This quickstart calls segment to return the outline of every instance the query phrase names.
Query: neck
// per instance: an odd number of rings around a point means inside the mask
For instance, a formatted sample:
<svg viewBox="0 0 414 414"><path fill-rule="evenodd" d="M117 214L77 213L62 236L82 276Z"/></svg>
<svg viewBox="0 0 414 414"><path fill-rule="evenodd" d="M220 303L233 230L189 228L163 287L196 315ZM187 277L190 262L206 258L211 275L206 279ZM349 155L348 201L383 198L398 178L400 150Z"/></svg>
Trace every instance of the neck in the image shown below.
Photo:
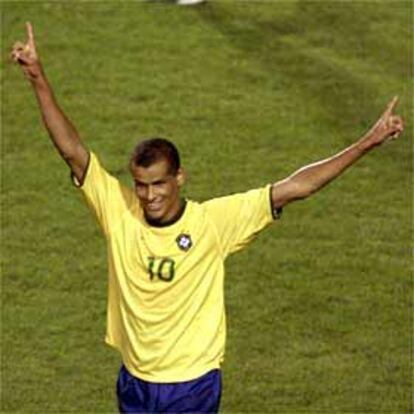
<svg viewBox="0 0 414 414"><path fill-rule="evenodd" d="M155 227L165 227L173 224L179 220L182 216L184 212L186 207L186 203L187 203L185 199L180 199L180 202L179 207L177 211L172 217L164 219L152 219L146 216L145 217L146 220L149 225Z"/></svg>

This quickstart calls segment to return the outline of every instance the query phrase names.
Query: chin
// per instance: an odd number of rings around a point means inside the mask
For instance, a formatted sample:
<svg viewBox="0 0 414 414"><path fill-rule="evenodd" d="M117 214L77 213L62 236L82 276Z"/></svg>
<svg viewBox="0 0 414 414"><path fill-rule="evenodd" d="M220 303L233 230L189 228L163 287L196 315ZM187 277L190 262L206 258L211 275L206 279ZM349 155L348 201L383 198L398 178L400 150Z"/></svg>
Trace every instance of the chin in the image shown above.
<svg viewBox="0 0 414 414"><path fill-rule="evenodd" d="M164 212L162 211L145 211L145 217L149 220L151 221L162 222L164 218Z"/></svg>
<svg viewBox="0 0 414 414"><path fill-rule="evenodd" d="M145 211L146 218L147 217L153 219L161 219L163 216L163 212L159 211Z"/></svg>

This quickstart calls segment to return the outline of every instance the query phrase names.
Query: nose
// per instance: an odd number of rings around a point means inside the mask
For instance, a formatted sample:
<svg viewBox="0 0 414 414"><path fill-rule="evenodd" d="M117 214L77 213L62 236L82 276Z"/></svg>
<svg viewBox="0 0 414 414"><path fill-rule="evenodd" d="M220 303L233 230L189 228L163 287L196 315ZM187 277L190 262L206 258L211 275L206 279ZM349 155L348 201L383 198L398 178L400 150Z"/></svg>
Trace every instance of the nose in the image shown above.
<svg viewBox="0 0 414 414"><path fill-rule="evenodd" d="M150 202L154 200L155 196L153 186L149 185L147 189L147 200Z"/></svg>

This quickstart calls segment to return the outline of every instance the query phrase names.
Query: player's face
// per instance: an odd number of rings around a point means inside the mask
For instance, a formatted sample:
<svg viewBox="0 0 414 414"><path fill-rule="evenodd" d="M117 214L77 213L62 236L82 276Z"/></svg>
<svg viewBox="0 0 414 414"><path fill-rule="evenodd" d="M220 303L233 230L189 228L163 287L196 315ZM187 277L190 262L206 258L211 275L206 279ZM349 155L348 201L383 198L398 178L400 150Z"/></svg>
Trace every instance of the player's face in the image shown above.
<svg viewBox="0 0 414 414"><path fill-rule="evenodd" d="M184 175L181 169L174 175L169 170L168 160L162 159L147 167L139 166L131 166L131 171L134 181L136 194L144 211L146 218L160 224L166 223L175 217L181 209L180 188L184 182Z"/></svg>

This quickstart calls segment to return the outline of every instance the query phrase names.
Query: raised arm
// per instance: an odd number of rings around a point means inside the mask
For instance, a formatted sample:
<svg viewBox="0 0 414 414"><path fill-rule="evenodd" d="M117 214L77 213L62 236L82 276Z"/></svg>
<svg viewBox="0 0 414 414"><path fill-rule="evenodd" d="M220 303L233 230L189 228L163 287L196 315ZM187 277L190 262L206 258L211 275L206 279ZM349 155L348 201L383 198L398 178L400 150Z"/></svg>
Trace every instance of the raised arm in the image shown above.
<svg viewBox="0 0 414 414"><path fill-rule="evenodd" d="M295 200L305 199L319 190L342 173L364 155L374 148L391 139L396 139L402 133L404 128L402 118L393 113L399 98L394 97L382 115L373 127L365 135L352 145L332 157L323 160L306 166L301 168L285 179L273 184L272 191L272 202L273 208L280 208Z"/></svg>
<svg viewBox="0 0 414 414"><path fill-rule="evenodd" d="M35 93L43 120L45 126L54 144L63 158L70 167L73 173L80 182L83 180L87 167L89 156L88 152L82 143L75 127L62 111L56 100L52 89L43 70L41 63L36 50L33 28L30 23L26 23L27 35L27 40L25 44L21 42L16 42L13 47L11 54L13 61L20 65L25 75L30 81Z"/></svg>

